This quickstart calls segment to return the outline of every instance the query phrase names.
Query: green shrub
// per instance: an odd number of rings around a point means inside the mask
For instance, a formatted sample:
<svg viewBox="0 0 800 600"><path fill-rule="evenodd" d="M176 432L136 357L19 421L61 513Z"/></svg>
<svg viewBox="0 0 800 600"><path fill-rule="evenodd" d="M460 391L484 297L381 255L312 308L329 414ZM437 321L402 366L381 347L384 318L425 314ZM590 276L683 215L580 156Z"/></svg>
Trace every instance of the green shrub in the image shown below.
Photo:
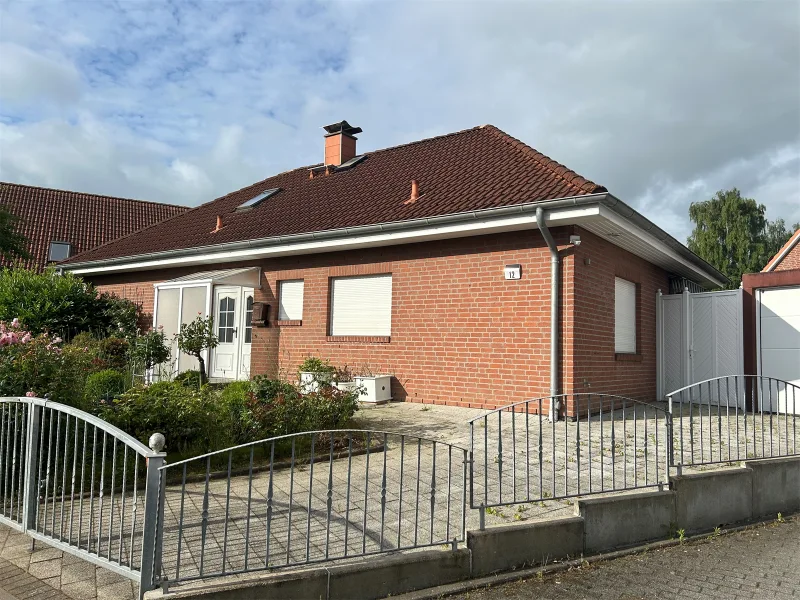
<svg viewBox="0 0 800 600"><path fill-rule="evenodd" d="M45 397L57 402L84 409L84 390L87 377L92 368L92 355L81 348L69 345L63 345L60 338L44 334L33 336L21 329L8 328L7 332L15 331L22 334L17 342L0 346L0 396L20 396L31 395L39 397ZM0 329L7 329L4 323L0 322Z"/></svg>
<svg viewBox="0 0 800 600"><path fill-rule="evenodd" d="M166 335L163 332L163 328L160 327L155 330L151 330L144 334L134 339L129 348L129 356L136 369L140 369L146 371L156 366L164 363L170 359L171 351L166 339Z"/></svg>
<svg viewBox="0 0 800 600"><path fill-rule="evenodd" d="M0 270L0 321L11 322L15 317L33 334L48 332L69 340L80 332L91 332L98 337L113 335L131 336L135 334L140 307L134 303L108 294L98 294L94 288L72 273L59 274L52 268L40 272L20 268Z"/></svg>
<svg viewBox="0 0 800 600"><path fill-rule="evenodd" d="M128 378L122 372L112 369L107 369L89 375L86 381L84 395L87 405L92 406L101 401L108 403L126 390Z"/></svg>
<svg viewBox="0 0 800 600"><path fill-rule="evenodd" d="M125 371L129 370L129 358L128 354L130 345L127 339L119 337L108 337L99 341L98 348L99 358L106 363L107 368L121 371Z"/></svg>
<svg viewBox="0 0 800 600"><path fill-rule="evenodd" d="M147 386L135 386L115 399L112 405L104 405L99 408L100 416L145 443L154 432L163 433L167 441L167 448L170 453L204 452L215 449L225 441L219 426L216 395L208 391L199 392L188 388L179 383L163 381Z"/></svg>
<svg viewBox="0 0 800 600"><path fill-rule="evenodd" d="M328 381L337 373L337 368L329 363L328 359L324 361L318 358L309 355L301 364L299 368L299 372L306 372L313 373Z"/></svg>
<svg viewBox="0 0 800 600"><path fill-rule="evenodd" d="M201 385L201 381L200 372L197 370L188 370L182 372L175 376L174 381L178 382L191 389L200 389Z"/></svg>
<svg viewBox="0 0 800 600"><path fill-rule="evenodd" d="M252 393L242 414L243 426L250 440L255 440L307 431L337 429L346 426L358 408L358 391L344 392L332 386L323 386L316 392L303 394L292 384L278 380L273 380L263 377L256 377L252 385Z"/></svg>
<svg viewBox="0 0 800 600"><path fill-rule="evenodd" d="M248 434L245 418L248 403L251 397L251 383L247 381L238 381L228 384L218 391L218 404L219 410L218 415L220 428L229 434L232 446L252 441Z"/></svg>

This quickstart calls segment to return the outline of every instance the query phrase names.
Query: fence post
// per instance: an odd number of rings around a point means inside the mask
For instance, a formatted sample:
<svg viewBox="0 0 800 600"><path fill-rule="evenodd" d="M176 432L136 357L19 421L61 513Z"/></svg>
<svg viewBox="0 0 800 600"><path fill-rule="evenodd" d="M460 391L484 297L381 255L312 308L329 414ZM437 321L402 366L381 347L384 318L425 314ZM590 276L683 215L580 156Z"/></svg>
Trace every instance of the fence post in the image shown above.
<svg viewBox="0 0 800 600"><path fill-rule="evenodd" d="M673 440L674 442L673 433L674 430L673 425L673 403L672 396L668 396L667 425L667 452L668 456L667 469L667 483L669 480L669 469L674 466L674 451Z"/></svg>
<svg viewBox="0 0 800 600"><path fill-rule="evenodd" d="M38 496L39 488L35 466L37 462L35 457L38 453L39 427L42 410L41 406L32 401L29 405L28 420L26 431L26 452L25 457L22 520L23 531L36 528L36 516L39 500Z"/></svg>
<svg viewBox="0 0 800 600"><path fill-rule="evenodd" d="M142 548L140 572L140 586L139 599L143 599L145 592L154 588L155 580L158 573L155 569L161 564L161 537L159 533L160 523L163 519L163 505L161 501L163 497L161 489L163 485L160 469L164 465L165 456L161 454L147 458L146 482ZM162 434L152 434L148 444L154 452L159 452L163 449L165 441Z"/></svg>

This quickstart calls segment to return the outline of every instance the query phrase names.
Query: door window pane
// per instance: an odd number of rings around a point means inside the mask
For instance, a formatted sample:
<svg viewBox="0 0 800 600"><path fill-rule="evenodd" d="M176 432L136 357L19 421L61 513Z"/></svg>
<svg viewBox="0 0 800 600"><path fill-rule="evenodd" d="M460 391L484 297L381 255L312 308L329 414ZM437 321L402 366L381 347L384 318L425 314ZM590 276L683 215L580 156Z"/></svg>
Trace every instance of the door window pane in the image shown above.
<svg viewBox="0 0 800 600"><path fill-rule="evenodd" d="M221 297L219 304L219 311L218 336L220 343L232 343L234 338L234 326L235 304L235 299L227 297Z"/></svg>
<svg viewBox="0 0 800 600"><path fill-rule="evenodd" d="M245 327L244 338L244 343L250 344L252 340L252 322L253 304L254 300L252 295L248 295L246 298Z"/></svg>

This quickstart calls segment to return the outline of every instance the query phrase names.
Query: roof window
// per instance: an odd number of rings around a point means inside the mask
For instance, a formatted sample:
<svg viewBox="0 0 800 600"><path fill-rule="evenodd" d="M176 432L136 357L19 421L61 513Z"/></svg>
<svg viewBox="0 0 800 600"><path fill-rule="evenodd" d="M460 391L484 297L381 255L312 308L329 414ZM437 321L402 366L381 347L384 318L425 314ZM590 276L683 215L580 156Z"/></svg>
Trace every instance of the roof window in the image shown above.
<svg viewBox="0 0 800 600"><path fill-rule="evenodd" d="M249 210L259 205L263 201L268 198L278 193L282 188L274 188L266 190L253 198L236 207L236 211L242 211Z"/></svg>
<svg viewBox="0 0 800 600"><path fill-rule="evenodd" d="M51 241L49 249L49 256L48 260L52 262L57 262L65 260L70 257L71 251L71 243L60 241Z"/></svg>

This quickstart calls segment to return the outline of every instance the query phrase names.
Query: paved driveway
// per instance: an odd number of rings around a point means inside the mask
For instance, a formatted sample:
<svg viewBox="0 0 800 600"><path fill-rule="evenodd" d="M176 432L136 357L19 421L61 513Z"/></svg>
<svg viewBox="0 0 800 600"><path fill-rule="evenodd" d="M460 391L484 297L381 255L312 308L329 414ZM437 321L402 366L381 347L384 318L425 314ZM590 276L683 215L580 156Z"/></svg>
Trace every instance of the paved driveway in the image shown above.
<svg viewBox="0 0 800 600"><path fill-rule="evenodd" d="M498 600L502 599L573 600L639 600L648 599L759 600L800 599L800 519L794 519L782 524L773 524L687 544L630 556L570 571L474 591L449 597L453 600Z"/></svg>

